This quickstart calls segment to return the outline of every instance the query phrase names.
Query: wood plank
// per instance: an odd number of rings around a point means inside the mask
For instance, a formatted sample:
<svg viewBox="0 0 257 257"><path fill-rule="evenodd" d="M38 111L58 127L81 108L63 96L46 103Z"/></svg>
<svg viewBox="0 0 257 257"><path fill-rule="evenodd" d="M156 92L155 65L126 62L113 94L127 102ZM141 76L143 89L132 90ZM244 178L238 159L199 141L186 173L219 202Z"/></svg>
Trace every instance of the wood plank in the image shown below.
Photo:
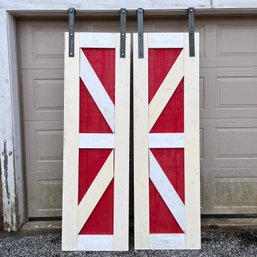
<svg viewBox="0 0 257 257"><path fill-rule="evenodd" d="M156 188L167 206L179 225L184 232L186 227L185 220L185 206L172 185L157 161L154 156L151 152L151 150L149 150L150 170L150 178Z"/></svg>
<svg viewBox="0 0 257 257"><path fill-rule="evenodd" d="M114 187L115 188L114 193L114 250L119 251L127 251L129 247L129 174L129 153L130 121L130 49L131 47L130 34L126 34L126 58L120 58L120 35L116 33L116 60L115 65L116 69L115 76L115 142Z"/></svg>
<svg viewBox="0 0 257 257"><path fill-rule="evenodd" d="M77 250L88 251L112 251L113 249L113 236L111 235L78 235L78 240L77 238L78 243Z"/></svg>
<svg viewBox="0 0 257 257"><path fill-rule="evenodd" d="M146 32L144 35L144 58L140 59L138 57L138 34L133 34L134 57L133 61L134 65L133 67L134 75L133 73L134 83L134 206L135 220L134 224L135 238L135 249L149 249L149 180L148 157L148 59L147 36Z"/></svg>
<svg viewBox="0 0 257 257"><path fill-rule="evenodd" d="M184 75L184 51L182 50L180 54L167 75L163 82L151 101L149 105L149 131L151 130L156 121L168 102L174 92L179 84Z"/></svg>
<svg viewBox="0 0 257 257"><path fill-rule="evenodd" d="M195 57L189 57L189 48L188 50L189 43L188 34L185 33L185 82L185 133L185 194L186 216L186 249L199 249L201 240L200 237L200 165L199 142L199 33L195 33Z"/></svg>
<svg viewBox="0 0 257 257"><path fill-rule="evenodd" d="M79 136L79 148L86 148L88 149L93 148L104 149L115 148L115 142L114 134L106 133L80 133Z"/></svg>
<svg viewBox="0 0 257 257"><path fill-rule="evenodd" d="M102 84L92 67L89 62L87 58L81 50L80 53L80 76L81 78L95 102L105 119L112 131L114 132L114 105L108 94Z"/></svg>
<svg viewBox="0 0 257 257"><path fill-rule="evenodd" d="M151 234L150 237L150 247L152 250L159 249L185 249L185 234L181 234L179 233L177 234Z"/></svg>
<svg viewBox="0 0 257 257"><path fill-rule="evenodd" d="M68 33L65 33L65 63L64 86L64 131L63 176L63 211L62 218L63 216L62 227L62 250L66 251L77 250L77 195L75 192L78 192L78 144L79 122L79 34L75 32L75 57L72 58L68 57Z"/></svg>
<svg viewBox="0 0 257 257"><path fill-rule="evenodd" d="M184 146L184 133L149 133L149 148L183 148Z"/></svg>
<svg viewBox="0 0 257 257"><path fill-rule="evenodd" d="M72 1L61 2L56 0L40 2L35 5L35 2L32 0L21 1L16 0L10 1L5 1L1 4L3 9L18 10L45 10L52 11L61 10L66 11L67 16L67 9L71 7L71 6L81 11L85 11L86 10L91 12L94 11L99 11L101 15L104 11L108 11L112 10L117 11L121 8L125 8L134 10L138 9L138 0L123 1L125 0L120 1L112 0L107 2L103 0L99 0L95 1L86 0L82 2L78 0ZM150 10L157 10L164 9L162 10L176 9L174 10L182 9L186 9L190 6L195 6L193 7L203 9L206 8L211 8L211 0L187 0L178 2L160 1L157 3L150 0L144 0L140 5L142 8Z"/></svg>
<svg viewBox="0 0 257 257"><path fill-rule="evenodd" d="M184 34L182 33L149 33L148 36L148 48L183 48L184 46Z"/></svg>
<svg viewBox="0 0 257 257"><path fill-rule="evenodd" d="M116 44L116 34L114 33L94 33L96 32L90 33L89 32L83 33L84 32L80 33L80 47L83 48L83 47L88 48L115 48Z"/></svg>
<svg viewBox="0 0 257 257"><path fill-rule="evenodd" d="M104 164L91 185L81 201L78 207L77 224L77 232L78 234L86 222L90 215L100 199L113 178L113 150L111 153Z"/></svg>
<svg viewBox="0 0 257 257"><path fill-rule="evenodd" d="M26 213L26 202L24 180L23 159L24 157L22 145L22 135L20 113L20 106L19 93L20 93L17 63L18 61L16 34L16 20L14 16L2 9L0 11L0 29L2 37L0 44L1 57L0 58L0 90L1 94L0 109L0 151L1 155L0 162L1 177L2 181L0 188L1 192L2 205L0 208L0 222L3 217L3 222L2 224L5 230L12 231L16 231L27 220Z"/></svg>

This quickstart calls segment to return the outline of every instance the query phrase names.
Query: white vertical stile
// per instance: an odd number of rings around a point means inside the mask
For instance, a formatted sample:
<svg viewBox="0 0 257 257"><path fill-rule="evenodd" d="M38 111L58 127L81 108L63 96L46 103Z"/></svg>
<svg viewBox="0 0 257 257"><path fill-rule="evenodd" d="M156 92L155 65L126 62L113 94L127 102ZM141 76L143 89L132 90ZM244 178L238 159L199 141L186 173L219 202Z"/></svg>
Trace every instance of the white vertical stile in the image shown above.
<svg viewBox="0 0 257 257"><path fill-rule="evenodd" d="M63 171L63 211L62 218L63 216L62 225L62 250L66 251L77 250L77 209L78 201L77 203L78 181L78 145L79 123L79 34L75 32L75 57L68 57L68 33L65 33L65 53L64 51L65 59L64 90L64 148Z"/></svg>
<svg viewBox="0 0 257 257"><path fill-rule="evenodd" d="M136 32L133 36L134 55L133 62L134 63L133 68L134 72L133 76L134 80L134 196L134 214L135 249L149 249L150 245L149 240L149 180L148 147L148 51L147 38L148 34L144 32L144 58L138 59L138 35Z"/></svg>
<svg viewBox="0 0 257 257"><path fill-rule="evenodd" d="M114 233L113 250L120 251L128 251L129 235L129 133L130 125L129 127L130 117L130 34L126 35L126 58L120 58L120 35L116 33L116 47L115 78L115 148L114 181Z"/></svg>
<svg viewBox="0 0 257 257"><path fill-rule="evenodd" d="M185 114L184 118L185 128L185 195L186 217L186 249L200 249L200 175L199 143L199 33L195 33L195 57L189 57L189 40L188 33L185 33L185 76L184 80L185 90Z"/></svg>

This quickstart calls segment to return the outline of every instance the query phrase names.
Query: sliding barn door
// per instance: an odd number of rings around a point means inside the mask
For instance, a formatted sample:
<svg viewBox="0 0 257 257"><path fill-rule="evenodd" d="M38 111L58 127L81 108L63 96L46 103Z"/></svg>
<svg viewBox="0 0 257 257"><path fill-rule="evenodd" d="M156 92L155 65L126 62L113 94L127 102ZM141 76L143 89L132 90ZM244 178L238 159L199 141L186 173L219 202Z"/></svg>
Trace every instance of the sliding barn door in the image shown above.
<svg viewBox="0 0 257 257"><path fill-rule="evenodd" d="M128 238L129 164L129 140L130 56L130 35L126 35L126 51L125 58L120 58L120 35L113 33L75 33L75 57L68 57L68 34L66 34L65 61L64 146L63 192L63 215L62 250L128 250Z"/></svg>
<svg viewBox="0 0 257 257"><path fill-rule="evenodd" d="M199 154L199 59L198 34L195 35L195 57L189 57L189 41L187 33L144 33L144 58L138 58L138 36L134 34L134 129L134 173L135 225L135 249L194 249L200 247L200 195Z"/></svg>

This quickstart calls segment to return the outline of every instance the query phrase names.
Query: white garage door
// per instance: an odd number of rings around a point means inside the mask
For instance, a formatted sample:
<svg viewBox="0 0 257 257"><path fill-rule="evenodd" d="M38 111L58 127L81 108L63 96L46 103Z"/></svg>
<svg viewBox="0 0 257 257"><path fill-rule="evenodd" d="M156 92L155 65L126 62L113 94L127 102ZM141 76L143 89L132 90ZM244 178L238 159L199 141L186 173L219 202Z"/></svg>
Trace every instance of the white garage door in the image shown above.
<svg viewBox="0 0 257 257"><path fill-rule="evenodd" d="M257 19L223 19L219 18L207 19L201 18L196 21L196 26L200 34L201 59L200 64L200 87L201 101L200 105L201 129L201 186L202 214L236 214L257 213L257 65ZM42 20L19 20L19 45L21 60L20 64L21 70L24 133L25 139L26 169L28 204L28 217L42 217L61 216L62 166L63 90L63 33L67 28L67 21L50 20L46 22ZM145 20L145 31L186 31L187 25L186 20L154 19ZM80 20L77 24L77 31L119 31L119 22L106 20ZM128 30L136 32L136 22L129 22Z"/></svg>

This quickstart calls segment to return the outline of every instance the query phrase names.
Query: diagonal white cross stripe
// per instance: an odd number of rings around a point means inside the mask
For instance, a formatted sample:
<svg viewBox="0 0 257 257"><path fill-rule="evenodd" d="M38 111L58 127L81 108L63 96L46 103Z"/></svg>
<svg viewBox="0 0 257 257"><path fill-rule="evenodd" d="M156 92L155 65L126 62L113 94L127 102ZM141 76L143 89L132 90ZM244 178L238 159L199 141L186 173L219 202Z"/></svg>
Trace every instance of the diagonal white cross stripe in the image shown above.
<svg viewBox="0 0 257 257"><path fill-rule="evenodd" d="M77 232L79 233L97 204L110 183L113 177L113 150L105 162L94 180L86 193L79 204L78 209Z"/></svg>
<svg viewBox="0 0 257 257"><path fill-rule="evenodd" d="M154 96L149 105L149 131L150 131L168 102L171 97L178 86L184 75L184 64L183 66L184 58L184 51L183 49L165 78L160 87Z"/></svg>
<svg viewBox="0 0 257 257"><path fill-rule="evenodd" d="M105 119L112 131L114 132L114 116L115 108L113 103L109 96L98 77L84 54L82 50L80 52L80 76L83 82L87 88L90 94L98 107Z"/></svg>
<svg viewBox="0 0 257 257"><path fill-rule="evenodd" d="M178 195L176 191L168 179L158 162L150 150L149 149L150 169L150 178L156 188L160 194L165 203L183 231L185 231L185 206L184 204Z"/></svg>

